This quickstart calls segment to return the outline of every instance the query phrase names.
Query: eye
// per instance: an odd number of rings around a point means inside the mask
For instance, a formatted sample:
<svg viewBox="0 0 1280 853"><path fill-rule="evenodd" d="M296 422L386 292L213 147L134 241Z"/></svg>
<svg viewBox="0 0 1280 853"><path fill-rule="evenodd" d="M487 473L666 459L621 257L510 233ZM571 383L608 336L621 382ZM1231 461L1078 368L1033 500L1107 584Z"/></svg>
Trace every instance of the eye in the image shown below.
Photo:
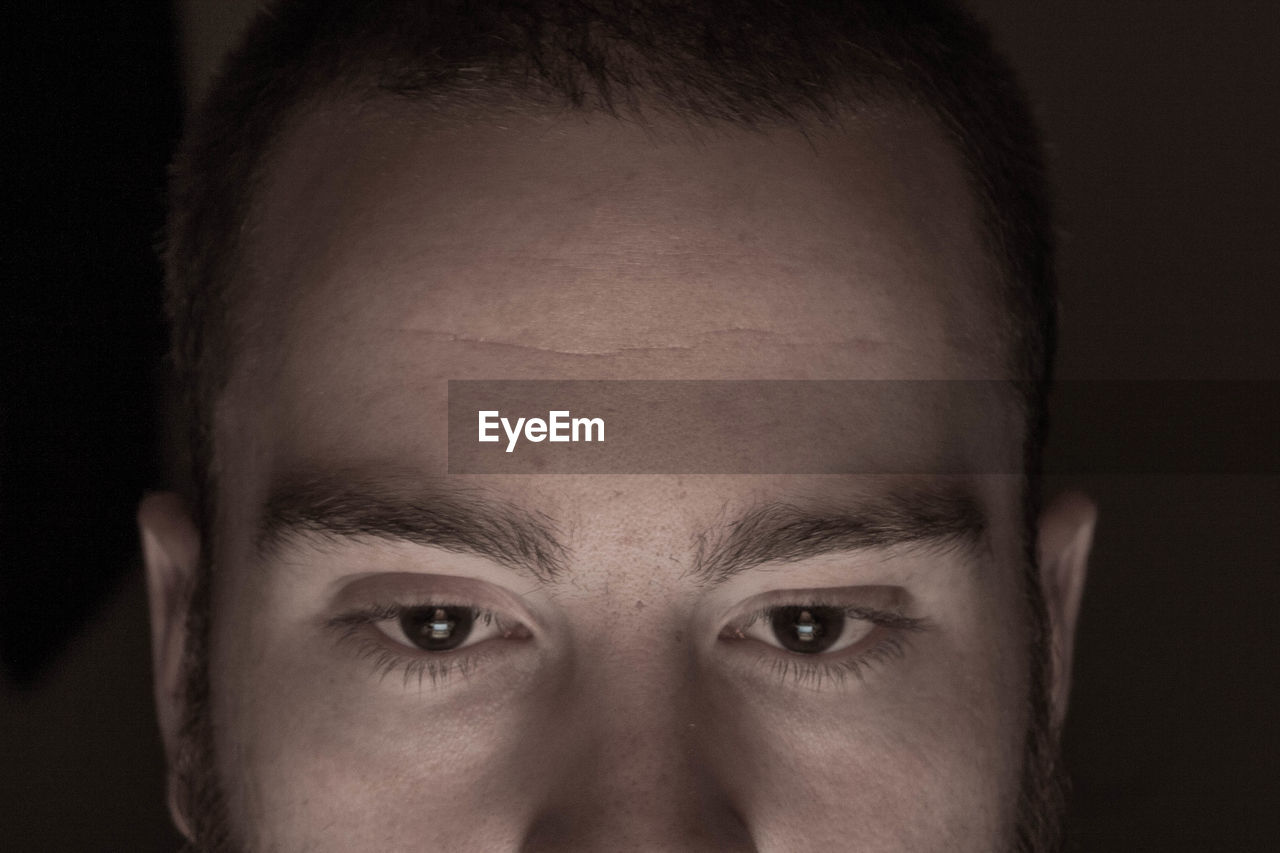
<svg viewBox="0 0 1280 853"><path fill-rule="evenodd" d="M473 646L494 638L522 638L520 626L506 624L489 611L463 606L427 604L399 609L396 615L377 621L376 626L381 632L396 643L429 652L449 652Z"/></svg>
<svg viewBox="0 0 1280 853"><path fill-rule="evenodd" d="M871 671L903 657L912 646L911 635L932 629L932 624L925 616L908 615L914 603L904 588L893 586L866 585L857 587L783 590L766 593L744 603L736 618L730 618L717 636L724 644L725 660L741 667L739 671L750 677L761 672L775 676L786 688L837 689L853 681L862 682Z"/></svg>
<svg viewBox="0 0 1280 853"><path fill-rule="evenodd" d="M401 635L412 644L426 651L448 651L461 647L471 633L475 620L472 610L455 607L421 607L404 610L397 621Z"/></svg>
<svg viewBox="0 0 1280 853"><path fill-rule="evenodd" d="M445 688L456 682L485 684L484 674L492 670L508 674L533 672L536 668L535 619L519 597L503 589L474 579L403 572L389 572L355 577L336 592L328 614L320 622L344 660L368 664L380 685L391 675L399 675L404 688L420 687Z"/></svg>
<svg viewBox="0 0 1280 853"><path fill-rule="evenodd" d="M876 622L851 615L843 608L818 605L787 605L767 608L746 624L734 629L733 638L751 639L798 654L834 653L849 648L872 634L877 626Z"/></svg>

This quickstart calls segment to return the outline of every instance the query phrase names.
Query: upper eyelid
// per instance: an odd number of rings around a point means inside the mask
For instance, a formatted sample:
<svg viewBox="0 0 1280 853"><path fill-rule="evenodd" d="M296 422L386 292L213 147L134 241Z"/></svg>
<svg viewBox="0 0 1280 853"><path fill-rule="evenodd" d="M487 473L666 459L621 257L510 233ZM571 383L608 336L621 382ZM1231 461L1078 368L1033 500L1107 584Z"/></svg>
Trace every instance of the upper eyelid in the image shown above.
<svg viewBox="0 0 1280 853"><path fill-rule="evenodd" d="M900 613L881 611L869 611L865 608L855 607L841 607L836 609L844 612L847 618L871 622L879 628L906 631L916 631L928 629L928 622L915 616L905 616ZM749 628L758 622L767 620L773 611L789 605L772 605L750 613L745 620L729 622L728 627L739 630ZM824 607L829 605L818 605Z"/></svg>
<svg viewBox="0 0 1280 853"><path fill-rule="evenodd" d="M407 571L386 571L349 576L331 596L326 609L331 614L342 614L381 608L424 606L434 604L492 611L531 627L540 624L546 614L520 593L484 579L448 574L423 573Z"/></svg>
<svg viewBox="0 0 1280 853"><path fill-rule="evenodd" d="M448 651L427 652L395 638L379 627L379 623L393 621L408 610L433 606L435 601L423 604L403 605L390 605L342 614L326 621L328 627L339 632L341 640L345 641L364 634L370 643L390 643L402 649L397 652L383 650L389 654L397 654L404 659L428 658L467 653L470 648L482 643L470 643ZM446 607L471 609L477 622L507 631L512 624L522 627L518 622L510 623L491 610L468 605L442 604ZM381 642L369 635L373 632L383 635Z"/></svg>
<svg viewBox="0 0 1280 853"><path fill-rule="evenodd" d="M725 621L729 625L741 624L745 618L759 618L773 609L792 606L826 607L840 610L850 617L866 619L891 627L909 628L922 626L928 622L922 617L910 615L912 596L902 587L860 586L847 587L828 587L809 589L789 589L772 591L755 596L732 610ZM876 604L869 604L867 600L874 600Z"/></svg>
<svg viewBox="0 0 1280 853"><path fill-rule="evenodd" d="M396 619L411 610L432 607L440 607L470 610L477 619L493 620L500 618L498 613L492 609L468 603L457 602L447 599L425 600L415 603L380 603L339 614L328 620L331 624L357 624L378 622Z"/></svg>
<svg viewBox="0 0 1280 853"><path fill-rule="evenodd" d="M864 608L851 607L849 608L835 608L843 611L847 617L871 623L874 627L902 632L916 632L928 630L932 625L929 621L921 617L912 617L897 613L882 611L870 611ZM785 606L804 606L804 601L797 605L770 605L748 614L745 620L730 623L725 627L739 632L771 617L771 612ZM814 605L824 607L831 605Z"/></svg>
<svg viewBox="0 0 1280 853"><path fill-rule="evenodd" d="M769 615L772 611L787 607L808 607L832 609L841 611L846 617L884 624L900 624L905 627L920 622L918 618L910 617L898 612L864 607L857 605L841 605L804 599L798 599L793 602L767 604L749 613L748 618L759 619Z"/></svg>

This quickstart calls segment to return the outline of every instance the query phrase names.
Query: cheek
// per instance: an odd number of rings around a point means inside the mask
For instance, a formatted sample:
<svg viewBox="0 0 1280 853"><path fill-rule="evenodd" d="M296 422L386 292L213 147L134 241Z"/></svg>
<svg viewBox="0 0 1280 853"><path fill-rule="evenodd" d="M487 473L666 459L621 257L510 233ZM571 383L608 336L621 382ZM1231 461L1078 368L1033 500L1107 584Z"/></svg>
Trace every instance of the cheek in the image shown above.
<svg viewBox="0 0 1280 853"><path fill-rule="evenodd" d="M483 686L446 691L409 682L398 671L380 679L370 661L334 659L331 646L317 640L317 647L257 628L225 644L228 665L217 667L218 756L230 797L233 826L251 828L254 849L420 849L427 838L438 837L467 845L450 849L510 850L530 804L538 767L523 736L550 702L544 687L528 679L486 679Z"/></svg>
<svg viewBox="0 0 1280 853"><path fill-rule="evenodd" d="M794 692L773 700L765 690L744 691L725 684L720 718L736 721L725 737L720 760L732 767L729 777L748 781L739 792L752 823L762 831L762 849L793 849L797 839L828 849L848 849L850 839L858 839L859 851L970 851L984 853L1005 848L1015 818L1026 729L1024 656L1019 653L1020 631L983 631L981 624L966 619L967 630L943 626L935 636L914 638L909 652L891 668L868 673L866 681L840 693Z"/></svg>

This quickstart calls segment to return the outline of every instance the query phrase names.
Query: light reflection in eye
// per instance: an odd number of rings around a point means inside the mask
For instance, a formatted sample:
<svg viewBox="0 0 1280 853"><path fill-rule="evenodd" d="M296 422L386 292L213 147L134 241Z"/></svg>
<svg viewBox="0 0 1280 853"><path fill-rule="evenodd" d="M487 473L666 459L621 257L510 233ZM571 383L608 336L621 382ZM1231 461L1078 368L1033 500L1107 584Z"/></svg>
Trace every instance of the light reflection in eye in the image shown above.
<svg viewBox="0 0 1280 853"><path fill-rule="evenodd" d="M401 669L406 685L415 680L421 685L426 680L437 686L455 674L469 675L496 649L485 648L505 640L522 641L532 636L526 627L485 609L443 601L409 605L380 605L341 615L328 623L339 631L342 642L353 644L359 657L371 660L381 679Z"/></svg>
<svg viewBox="0 0 1280 853"><path fill-rule="evenodd" d="M901 612L903 591L869 588L848 590L819 590L770 593L764 604L742 618L729 622L718 637L744 650L756 650L754 663L780 677L782 681L814 687L827 683L844 681L849 675L861 678L872 664L888 662L904 655L910 633L928 628L927 620L907 616ZM877 601L884 599L889 608L876 609L848 603L849 595Z"/></svg>
<svg viewBox="0 0 1280 853"><path fill-rule="evenodd" d="M745 636L800 654L834 653L845 649L867 636L876 626L871 620L850 618L840 608L821 606L785 606L771 608L767 619L758 619L744 630Z"/></svg>
<svg viewBox="0 0 1280 853"><path fill-rule="evenodd" d="M464 646L476 627L480 628L480 636L474 640L481 643L486 638L484 628L492 628L493 620L487 612L481 613L471 608L429 605L421 607L405 608L396 620L389 620L379 623L379 627L393 639L430 652L452 651ZM477 615L481 617L478 624Z"/></svg>
<svg viewBox="0 0 1280 853"><path fill-rule="evenodd" d="M846 590L817 590L770 593L756 609L726 625L717 636L744 650L755 650L754 665L779 676L782 681L817 686L825 682L842 681L851 674L861 678L871 664L887 662L904 654L910 633L929 627L926 620L902 614L902 590L885 592L883 588L854 588ZM494 611L459 602L451 597L407 603L369 605L327 621L359 658L371 661L380 678L401 671L406 686L415 681L438 686L454 675L470 676L485 662L516 648L506 641L525 641L533 636L527 627ZM885 606L879 609L848 603L851 597Z"/></svg>

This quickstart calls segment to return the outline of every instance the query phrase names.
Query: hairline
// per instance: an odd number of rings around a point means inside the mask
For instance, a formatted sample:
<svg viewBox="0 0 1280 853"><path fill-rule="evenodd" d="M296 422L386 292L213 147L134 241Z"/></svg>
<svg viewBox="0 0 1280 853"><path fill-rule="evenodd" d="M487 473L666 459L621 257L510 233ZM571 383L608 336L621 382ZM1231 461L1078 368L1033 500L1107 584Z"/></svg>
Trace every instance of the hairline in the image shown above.
<svg viewBox="0 0 1280 853"><path fill-rule="evenodd" d="M812 133L848 132L847 120L865 121L870 133L890 120L922 119L955 158L977 229L986 278L973 293L988 303L987 319L996 329L1004 355L997 366L1010 370L1016 381L1027 381L1021 345L1010 331L1015 313L1007 298L1010 271L1002 256L987 213L993 202L985 198L961 144L950 135L938 114L905 91L883 90L871 96L853 94L829 114L815 110L789 117L763 116L757 120L740 122L675 108L661 100L645 98L629 103L624 111L524 99L522 86L495 86L492 97L453 101L447 91L420 98L409 98L385 91L371 77L360 85L335 80L281 110L254 160L247 184L238 194L244 224L223 261L220 279L226 313L220 339L224 349L219 371L197 396L207 410L203 423L209 430L204 472L211 490L216 487L217 449L216 411L223 401L242 358L252 349L252 337L239 321L248 295L267 286L256 273L252 257L263 248L254 238L258 222L256 216L272 172L307 121L323 110L345 109L380 120L406 122L425 121L442 130L489 124L500 127L503 116L559 121L564 118L600 119L628 123L655 137L673 132L694 143L710 134L794 131L807 137ZM1025 390L1016 400L1026 422L1034 410ZM198 495L208 501L215 494Z"/></svg>
<svg viewBox="0 0 1280 853"><path fill-rule="evenodd" d="M177 472L186 485L203 529L213 520L204 504L217 502L216 412L246 341L235 334L237 298L262 285L254 280L246 228L278 153L296 126L319 105L341 101L362 108L400 103L435 122L514 114L599 114L624 122L646 113L692 127L766 131L836 125L842 111L872 115L886 107L921 114L958 159L980 236L993 310L988 313L1013 376L1023 382L1024 472L1031 490L1037 489L1056 330L1049 195L1038 131L1013 73L974 17L948 1L926 0L916 10L877 12L875 2L835 11L821 3L795 6L796 31L788 30L789 11L742 6L743 21L758 16L781 27L777 36L748 33L743 54L723 47L743 31L718 3L673 4L679 23L650 24L646 4L634 4L639 23L623 22L620 42L598 40L619 22L589 1L570 16L554 3L530 5L533 25L502 3L441 9L444 37L401 28L400 11L356 13L323 2L286 4L259 18L193 115L174 165L166 262L169 316L175 332L173 354L187 404L176 415L191 418ZM715 49L691 45L678 27L713 20ZM579 20L592 26L581 45L563 40ZM797 48L798 67L771 52L779 44ZM870 42L853 30L835 29L834 42L814 26L864 27ZM411 27L433 19L410 10Z"/></svg>

